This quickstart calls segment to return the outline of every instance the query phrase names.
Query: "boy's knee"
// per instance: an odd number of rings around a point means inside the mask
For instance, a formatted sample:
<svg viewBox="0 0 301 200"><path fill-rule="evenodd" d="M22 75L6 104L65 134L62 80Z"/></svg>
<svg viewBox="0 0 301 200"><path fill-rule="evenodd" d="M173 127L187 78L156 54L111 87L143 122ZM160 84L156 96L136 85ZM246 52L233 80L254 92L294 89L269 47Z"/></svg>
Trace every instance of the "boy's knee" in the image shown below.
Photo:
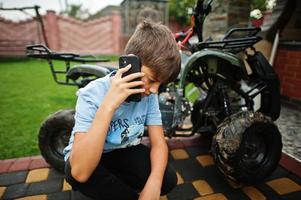
<svg viewBox="0 0 301 200"><path fill-rule="evenodd" d="M176 172L173 168L169 167L166 171L164 177L161 190L161 195L165 195L171 191L177 184L178 179L177 178Z"/></svg>

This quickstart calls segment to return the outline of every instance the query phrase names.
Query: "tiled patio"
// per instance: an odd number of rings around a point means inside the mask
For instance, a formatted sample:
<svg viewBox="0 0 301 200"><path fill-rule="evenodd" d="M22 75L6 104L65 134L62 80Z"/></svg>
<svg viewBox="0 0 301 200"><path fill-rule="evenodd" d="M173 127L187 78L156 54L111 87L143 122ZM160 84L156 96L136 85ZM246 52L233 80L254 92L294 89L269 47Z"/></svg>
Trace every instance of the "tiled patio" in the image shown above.
<svg viewBox="0 0 301 200"><path fill-rule="evenodd" d="M210 152L208 141L197 134L196 136L186 138L174 138L167 141L170 149L170 161L174 166L177 171L178 179L178 186L170 193L160 199L177 200L187 200L191 199L202 200L263 200L267 199L276 200L294 200L301 199L301 163L297 160L283 153L278 169L266 180L263 183L249 186L237 187L228 183L216 166ZM65 180L63 174L59 173L49 166L41 156L34 156L32 157L4 160L0 160L0 199L21 199L25 200L34 199L52 199L56 200L65 199L89 199L78 192L72 191L71 187ZM288 116L281 116L277 123L281 130L282 134L287 134L287 130L291 130L289 123L296 125L293 120L299 120L300 115L296 112L291 112L289 108L285 108L284 113ZM300 129L294 126L297 133ZM144 142L147 144L147 138Z"/></svg>
<svg viewBox="0 0 301 200"><path fill-rule="evenodd" d="M246 199L259 200L268 199L279 200L277 199L293 200L301 198L301 179L297 174L300 175L301 165L297 162L287 156L283 155L281 162L276 171L265 182L261 184L237 188L226 181L215 165L213 159L208 150L208 145L202 142L201 137L197 136L192 138L169 140L170 152L170 159L177 171L178 179L178 186L170 193L160 199L179 200L193 199L204 200L211 200L215 199L220 200L234 200L238 199L242 200ZM1 199L53 199L57 200L62 199L89 199L79 193L72 191L70 186L64 179L63 174L58 173L45 162L42 157L30 157L28 158L5 160L0 162L1 173L0 176L0 195ZM299 172L295 175L294 171Z"/></svg>

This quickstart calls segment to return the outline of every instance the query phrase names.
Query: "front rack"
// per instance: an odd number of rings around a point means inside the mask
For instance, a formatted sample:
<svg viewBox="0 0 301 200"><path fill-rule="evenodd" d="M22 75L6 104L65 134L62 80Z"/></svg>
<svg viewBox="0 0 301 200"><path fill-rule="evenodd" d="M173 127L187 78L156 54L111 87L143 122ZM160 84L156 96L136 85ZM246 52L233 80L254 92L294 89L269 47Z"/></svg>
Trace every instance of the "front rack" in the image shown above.
<svg viewBox="0 0 301 200"><path fill-rule="evenodd" d="M195 44L194 49L199 50L207 48L214 49L222 49L226 51L229 51L233 53L237 53L251 47L256 43L262 39L261 37L255 35L262 29L258 28L252 28L254 27L250 28L235 28L230 30L224 37L221 41L208 41L202 42ZM246 34L243 36L241 35ZM232 37L235 36L236 34L236 37Z"/></svg>
<svg viewBox="0 0 301 200"><path fill-rule="evenodd" d="M56 52L52 51L47 47L45 45L39 44L35 44L37 45L27 45L26 48L26 56L34 58L38 58L50 60L57 60L61 61L86 63L91 62L107 62L110 60L106 59L99 59L92 55L81 55L73 53Z"/></svg>

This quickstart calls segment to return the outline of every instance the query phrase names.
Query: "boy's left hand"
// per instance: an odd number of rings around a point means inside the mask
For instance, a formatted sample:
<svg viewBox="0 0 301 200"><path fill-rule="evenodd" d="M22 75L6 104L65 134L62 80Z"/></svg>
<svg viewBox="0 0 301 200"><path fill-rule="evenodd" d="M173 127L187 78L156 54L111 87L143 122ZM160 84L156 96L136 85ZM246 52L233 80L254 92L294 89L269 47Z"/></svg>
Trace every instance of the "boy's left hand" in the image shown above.
<svg viewBox="0 0 301 200"><path fill-rule="evenodd" d="M154 177L150 176L147 181L146 184L143 189L141 193L140 192L139 200L158 200L160 199L161 187L161 181L155 179Z"/></svg>

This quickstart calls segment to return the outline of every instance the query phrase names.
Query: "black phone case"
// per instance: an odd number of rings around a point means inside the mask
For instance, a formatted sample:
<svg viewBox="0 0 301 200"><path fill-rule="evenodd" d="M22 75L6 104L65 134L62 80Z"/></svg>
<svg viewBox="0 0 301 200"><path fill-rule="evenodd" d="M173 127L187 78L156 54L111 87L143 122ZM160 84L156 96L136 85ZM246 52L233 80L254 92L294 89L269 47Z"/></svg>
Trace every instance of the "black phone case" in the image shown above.
<svg viewBox="0 0 301 200"><path fill-rule="evenodd" d="M119 68L121 68L125 67L130 64L133 66L126 72L122 75L122 77L126 76L130 74L140 72L141 70L141 63L139 57L134 55L124 55L119 58ZM141 95L140 93L138 94L134 94L129 96L125 101L128 102L133 101L137 102L141 100ZM132 80L134 81L138 81L142 79L138 78L136 79ZM134 88L140 88L140 86L136 87Z"/></svg>

